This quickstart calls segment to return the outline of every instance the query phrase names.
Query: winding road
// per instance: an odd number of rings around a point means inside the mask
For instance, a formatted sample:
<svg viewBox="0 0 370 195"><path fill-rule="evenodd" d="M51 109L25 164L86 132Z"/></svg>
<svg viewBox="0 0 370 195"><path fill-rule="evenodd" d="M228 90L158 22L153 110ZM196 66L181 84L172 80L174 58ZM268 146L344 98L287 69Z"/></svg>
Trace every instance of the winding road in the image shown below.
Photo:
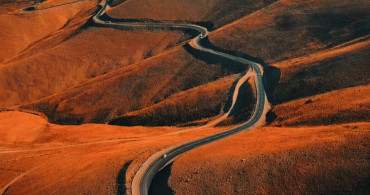
<svg viewBox="0 0 370 195"><path fill-rule="evenodd" d="M181 133L185 131L215 126L227 118L234 107L238 97L240 87L250 78L254 78L256 93L256 105L252 117L246 122L235 128L230 129L224 132L193 141L191 141L167 148L156 153L149 158L139 169L133 179L131 191L133 195L141 194L146 195L148 191L153 178L158 172L177 157L186 152L195 148L235 134L239 132L252 129L263 124L265 115L270 108L267 99L263 83L263 67L259 64L243 58L216 51L206 47L201 44L201 40L208 36L208 30L204 27L192 24L160 23L116 22L100 20L100 18L109 6L107 2L103 2L103 6L93 18L94 22L100 25L110 27L114 26L123 27L147 27L163 29L192 30L198 31L199 35L190 40L190 44L193 48L229 59L238 62L245 64L251 67L243 76L239 78L233 93L231 106L227 112L203 126L156 136L141 138L127 138L108 140L102 140L84 143L43 148L0 151L1 154L24 152L34 152L38 151L51 150L97 144L112 142L133 141L171 135ZM0 190L0 194L5 193L8 188L14 183L29 173L41 166L41 165L19 175L2 188ZM73 3L79 2L84 0L70 2ZM64 4L58 6L66 5Z"/></svg>
<svg viewBox="0 0 370 195"><path fill-rule="evenodd" d="M167 27L175 29L190 29L197 30L200 34L191 40L190 45L195 48L205 52L211 53L234 61L249 65L254 73L255 86L256 92L256 98L257 102L252 117L246 122L237 127L224 132L220 133L204 138L198 140L192 141L168 148L158 152L152 156L140 167L135 176L132 183L132 194L135 195L139 194L144 195L148 194L148 191L152 180L157 172L164 168L168 163L172 162L175 158L184 153L195 148L218 140L235 134L242 131L249 130L258 125L264 121L264 117L269 107L263 83L263 67L259 64L243 58L234 56L204 47L201 43L202 39L208 36L209 33L207 29L201 26L190 24L158 23L143 23L123 22L113 23L110 21L101 20L100 18L105 12L109 4L105 3L101 10L92 19L97 23L103 25L133 27L143 27L147 26L160 28ZM246 81L247 75L246 73L238 82L236 91L233 95L233 104L234 106L240 85ZM233 106L224 117L226 119Z"/></svg>
<svg viewBox="0 0 370 195"><path fill-rule="evenodd" d="M139 169L133 179L132 186L132 195L144 195L148 194L149 187L155 175L159 171L181 154L200 146L222 139L243 131L249 130L262 124L266 113L268 111L269 107L263 83L263 67L259 64L246 59L210 49L205 47L201 43L202 39L208 36L209 33L207 29L201 26L190 24L160 23L148 23L126 22L119 22L105 21L99 18L106 13L105 12L109 6L106 1L101 9L93 18L94 22L101 25L112 26L135 27L167 28L176 29L190 29L198 31L200 34L190 41L190 45L196 49L226 58L230 60L236 61L250 66L254 74L253 76L255 81L256 97L256 105L252 117L246 122L235 128L233 128L224 132L213 135L200 139L177 145L160 151L151 156ZM239 88L241 84L247 81L249 71L244 76L239 79L235 92L233 96L233 106L235 102L238 95ZM232 108L232 106L228 113L222 117L227 118Z"/></svg>

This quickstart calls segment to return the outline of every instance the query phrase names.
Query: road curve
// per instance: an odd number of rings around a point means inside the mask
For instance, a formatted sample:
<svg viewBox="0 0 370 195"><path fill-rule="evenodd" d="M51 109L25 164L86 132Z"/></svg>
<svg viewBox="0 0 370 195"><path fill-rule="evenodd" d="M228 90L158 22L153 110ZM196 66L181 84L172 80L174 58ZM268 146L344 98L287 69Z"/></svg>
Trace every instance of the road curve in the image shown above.
<svg viewBox="0 0 370 195"><path fill-rule="evenodd" d="M150 27L178 29L186 30L190 29L198 31L200 34L190 41L190 45L195 48L205 52L211 53L215 55L221 56L230 60L236 61L250 66L254 74L253 77L255 81L256 97L256 104L251 118L246 122L230 130L193 141L191 141L167 148L152 155L139 169L133 179L132 186L132 195L147 195L152 180L156 173L177 157L182 154L197 147L222 139L243 131L249 130L263 123L265 115L269 108L269 106L263 83L263 67L259 64L246 59L210 49L203 46L200 41L204 38L208 36L208 30L204 27L192 24L159 23L148 23L126 22L116 22L100 20L100 18L105 12L109 5L105 2L101 9L93 18L95 23L107 26L143 27ZM242 77L246 81L247 74ZM234 92L233 99L235 94Z"/></svg>

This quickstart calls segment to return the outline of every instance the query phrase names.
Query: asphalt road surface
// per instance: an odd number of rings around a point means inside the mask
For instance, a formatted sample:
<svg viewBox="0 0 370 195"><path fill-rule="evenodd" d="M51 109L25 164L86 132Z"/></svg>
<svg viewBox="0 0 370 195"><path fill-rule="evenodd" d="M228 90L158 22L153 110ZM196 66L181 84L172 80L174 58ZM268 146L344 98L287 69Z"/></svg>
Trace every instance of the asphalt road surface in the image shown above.
<svg viewBox="0 0 370 195"><path fill-rule="evenodd" d="M192 39L190 43L194 48L220 56L235 61L245 64L250 66L254 74L253 77L255 80L257 102L252 117L246 122L235 128L230 129L224 132L213 135L200 139L177 145L158 152L152 156L140 167L133 180L132 185L132 194L135 195L139 194L144 195L148 194L148 191L153 178L158 172L177 157L182 154L195 148L230 136L240 132L252 129L262 123L269 106L267 100L263 83L263 67L259 64L243 58L224 53L207 48L201 45L200 40L208 36L208 30L204 27L192 24L159 23L155 23L121 22L103 21L100 18L105 12L109 4L105 3L101 10L92 19L99 24L109 26L140 27L166 28L177 29L190 29L198 31L199 35Z"/></svg>

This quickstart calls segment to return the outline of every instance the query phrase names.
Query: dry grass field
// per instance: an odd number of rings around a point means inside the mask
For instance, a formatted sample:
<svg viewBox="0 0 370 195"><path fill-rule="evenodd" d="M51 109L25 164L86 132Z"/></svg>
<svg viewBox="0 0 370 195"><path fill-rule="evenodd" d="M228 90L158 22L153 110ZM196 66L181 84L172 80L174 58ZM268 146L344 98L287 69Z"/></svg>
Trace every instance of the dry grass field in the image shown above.
<svg viewBox="0 0 370 195"><path fill-rule="evenodd" d="M188 32L151 29L127 29L95 25L91 18L100 8L101 2L94 0L45 0L25 1L0 1L0 194L131 194L131 182L136 171L153 154L167 147L227 130L249 119L256 104L255 82L252 78L241 87L235 107L228 118L215 127L200 128L195 126L203 125L227 112L237 79L248 70L247 66L192 48L188 42L194 34ZM369 194L370 108L370 74L368 53L370 48L370 3L364 0L278 0L175 0L112 0L105 16L113 22L128 19L135 21L167 21L198 24L208 28L211 34L201 42L204 46L261 63L264 67L264 83L272 109L267 115L265 127L249 130L195 149L182 155L156 175L149 191L153 194Z"/></svg>
<svg viewBox="0 0 370 195"><path fill-rule="evenodd" d="M207 194L255 194L316 193L332 193L336 194L349 193L365 194L369 192L369 146L370 140L369 123L352 123L340 125L309 127L305 126L301 127L288 128L268 127L241 133L235 136L198 148L183 155L173 163L167 187L162 188L182 194L192 194L200 192Z"/></svg>

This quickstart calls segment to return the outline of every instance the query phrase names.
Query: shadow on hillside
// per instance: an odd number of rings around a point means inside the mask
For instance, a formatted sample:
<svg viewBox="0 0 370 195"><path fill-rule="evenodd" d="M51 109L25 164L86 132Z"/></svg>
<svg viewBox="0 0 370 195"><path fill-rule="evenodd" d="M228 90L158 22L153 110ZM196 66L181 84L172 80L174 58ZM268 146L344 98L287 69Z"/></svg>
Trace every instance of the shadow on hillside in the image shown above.
<svg viewBox="0 0 370 195"><path fill-rule="evenodd" d="M280 79L281 72L280 69L270 65L270 64L265 63L265 61L258 57L254 57L237 51L231 50L226 50L218 47L214 45L209 41L208 37L205 38L199 43L205 47L228 54L244 58L262 65L264 69L264 73L263 77L265 89L269 102L274 103L273 93ZM196 58L206 62L207 63L215 63L219 61L225 65L227 65L227 67L240 72L246 69L245 68L241 68L240 65L233 67L235 63L223 57L212 54L205 52L200 51L188 45L186 48L188 52L192 54Z"/></svg>
<svg viewBox="0 0 370 195"><path fill-rule="evenodd" d="M256 101L254 91L252 87L249 83L250 82L246 82L240 86L239 92L237 100L233 109L231 110L230 115L233 119L233 124L235 124L247 121L252 116L254 107L255 107Z"/></svg>
<svg viewBox="0 0 370 195"><path fill-rule="evenodd" d="M194 37L198 35L198 31L197 31L193 29L188 29L176 28L169 24L165 24L158 26L149 25L154 23L160 24L167 21L161 21L152 19L144 18L133 19L117 18L113 18L106 14L105 14L101 16L100 17L101 20L106 21L104 24L95 23L91 17L88 21L87 21L83 27L85 29L91 27L97 27L110 28L118 30L129 31L150 31L154 32L159 31L179 31ZM144 24L147 23L148 25L139 26L132 26L118 25L113 23L140 23ZM169 21L172 23L176 23L176 21ZM181 23L187 23L185 22L178 22ZM209 25L211 24L205 23Z"/></svg>
<svg viewBox="0 0 370 195"><path fill-rule="evenodd" d="M209 41L208 36L200 41L200 44L204 46L213 50L222 52L228 54L244 58L262 65L264 70L263 79L265 91L269 102L274 105L275 101L274 92L279 82L281 74L281 70L278 68L266 63L262 58L252 56L242 53L238 51L230 50L226 50L218 47L213 44ZM186 45L185 48L194 57L207 63L214 63L221 62L222 65L234 71L241 72L246 71L247 68L243 65L239 63L236 63L221 56L216 55L201 51L194 48L189 45ZM231 115L238 116L235 122L239 122L243 119L246 119L251 114L250 112L253 107L252 98L238 98L239 101L236 104L234 109L232 110ZM245 84L240 88L240 92L239 96L248 97L254 95L250 93L252 90L250 86ZM267 123L270 123L276 119L276 114L271 110L266 117ZM225 107L225 112L230 106L231 102L227 102L229 103ZM230 101L233 94L231 92L230 97ZM247 111L244 107L250 108Z"/></svg>
<svg viewBox="0 0 370 195"><path fill-rule="evenodd" d="M124 18L113 18L108 15L106 13L101 16L100 17L101 20L105 21L118 22L116 23L121 22L141 22L145 23L146 22L157 23L161 23L161 21L147 18L130 19Z"/></svg>
<svg viewBox="0 0 370 195"><path fill-rule="evenodd" d="M155 195L159 194L164 195L170 195L174 194L174 192L170 186L168 184L169 177L170 177L173 164L173 162L169 164L156 174L152 181L150 186L149 189L149 195Z"/></svg>
<svg viewBox="0 0 370 195"><path fill-rule="evenodd" d="M219 64L225 69L230 70L232 74L243 72L247 70L248 68L241 63L233 61L223 57L199 50L194 48L188 44L185 44L184 47L185 50L189 53L195 58L205 62L208 64Z"/></svg>
<svg viewBox="0 0 370 195"><path fill-rule="evenodd" d="M32 7L27 7L21 10L28 12L35 11L38 9L36 7L30 6Z"/></svg>
<svg viewBox="0 0 370 195"><path fill-rule="evenodd" d="M147 126L161 126L176 125L196 120L199 120L208 116L214 116L218 114L222 108L225 113L230 109L234 90L237 83L235 81L229 91L228 100L224 106L214 110L213 113L202 113L198 118L196 114L191 115L191 117L186 115L177 115L181 117L177 117L176 112L159 110L148 115L122 116L111 120L107 123L111 125L132 126L142 125ZM246 121L250 118L256 102L254 89L248 81L240 87L236 104L230 114L230 118L220 125L225 125L234 124ZM244 64L213 54L195 49L188 44L184 45L184 49L195 58L205 62L210 65L213 64L219 64L231 74L241 73L245 74L249 67ZM271 66L265 63L261 59L255 58L238 52L237 51L237 56L243 57L262 64L264 67L264 71L263 80L266 92L269 102L273 103L274 99L273 95L280 78L280 69ZM276 115L272 111L267 117L268 124L276 119ZM228 53L234 55L235 52L222 50L222 52ZM208 44L208 46L216 50L215 47Z"/></svg>
<svg viewBox="0 0 370 195"><path fill-rule="evenodd" d="M111 7L115 7L121 5L121 4L126 2L128 0L107 0L109 6Z"/></svg>
<svg viewBox="0 0 370 195"><path fill-rule="evenodd" d="M281 71L280 69L270 65L266 63L263 59L259 57L255 57L233 50L226 50L218 47L213 44L209 41L208 36L200 41L200 44L210 49L239 57L241 57L260 64L263 66L264 72L263 77L266 94L268 98L269 102L274 103L274 91L278 84L280 79ZM207 63L215 63L219 61L225 65L227 65L227 68L241 72L246 69L243 64L244 69L239 66L241 65L233 67L235 63L223 57L212 54L205 52L200 51L194 48L193 49L190 45L186 47L191 49L186 50L196 58L206 62Z"/></svg>
<svg viewBox="0 0 370 195"><path fill-rule="evenodd" d="M118 195L127 194L126 191L126 173L129 166L131 165L132 161L131 159L130 161L126 162L119 172L116 178L116 194Z"/></svg>
<svg viewBox="0 0 370 195"><path fill-rule="evenodd" d="M273 95L280 78L280 69L271 66L267 64L260 58L250 56L237 51L227 50L217 47L210 42L207 37L201 41L201 44L214 50L219 51L236 56L242 57L261 64L264 68L264 73L263 78L266 92L268 99L271 103L274 103L274 99ZM223 57L198 50L192 47L188 44L185 44L184 47L186 51L194 57L207 63L208 64L220 64L224 69L230 71L226 74L234 74L244 72L248 70L248 67L241 63L233 61ZM57 112L58 103L53 105L45 103L35 108L38 111L43 113L48 116L50 122L65 125L76 125L83 124L85 120L84 116L76 115L69 111ZM120 117L107 122L111 125L122 125L129 126L142 125L153 126L174 125L174 123L179 121L172 121L167 119L167 123L158 124L157 120L143 120L139 118L135 120L135 119L128 117ZM160 23L160 21L149 19L118 19L112 18L105 14L101 18L106 21L119 22L156 22ZM105 123L109 117L110 111L106 109L98 112L90 122L97 123ZM94 26L98 26L114 28L122 28L118 26L109 23L103 24L97 24L91 19L81 28L86 28ZM238 102L238 105L250 105L249 103L251 98L246 99L244 98L237 98L242 99L243 103ZM194 30L180 30L187 33L195 36L199 33ZM241 88L240 94L250 94L245 90L251 90L245 86ZM143 27L142 30L150 30L161 29L155 27ZM137 27L121 27L127 30L138 30ZM168 26L164 26L163 30L178 30L180 29L172 29ZM223 108L227 110L230 106L230 103ZM203 25L214 26L211 22ZM200 118L204 118L206 113L202 113ZM231 91L228 97L232 98L233 93ZM237 113L236 108L232 113ZM181 121L181 123L190 122L188 121ZM234 89L236 83L231 87ZM195 117L194 120L198 120L200 119ZM217 114L221 108L218 108ZM246 115L241 118L245 118Z"/></svg>
<svg viewBox="0 0 370 195"><path fill-rule="evenodd" d="M123 22L128 22L147 23L161 23L180 24L193 24L201 26L207 28L208 30L212 30L214 27L214 23L209 21L201 22L196 22L184 20L159 20L147 18L139 18L135 19L129 18L114 18L105 13L99 18L104 21L118 22L116 23ZM190 31L192 31L195 37L198 33L198 32L199 31L190 29ZM189 30L184 29L183 31L187 32ZM164 28L168 28L170 27L166 27Z"/></svg>

